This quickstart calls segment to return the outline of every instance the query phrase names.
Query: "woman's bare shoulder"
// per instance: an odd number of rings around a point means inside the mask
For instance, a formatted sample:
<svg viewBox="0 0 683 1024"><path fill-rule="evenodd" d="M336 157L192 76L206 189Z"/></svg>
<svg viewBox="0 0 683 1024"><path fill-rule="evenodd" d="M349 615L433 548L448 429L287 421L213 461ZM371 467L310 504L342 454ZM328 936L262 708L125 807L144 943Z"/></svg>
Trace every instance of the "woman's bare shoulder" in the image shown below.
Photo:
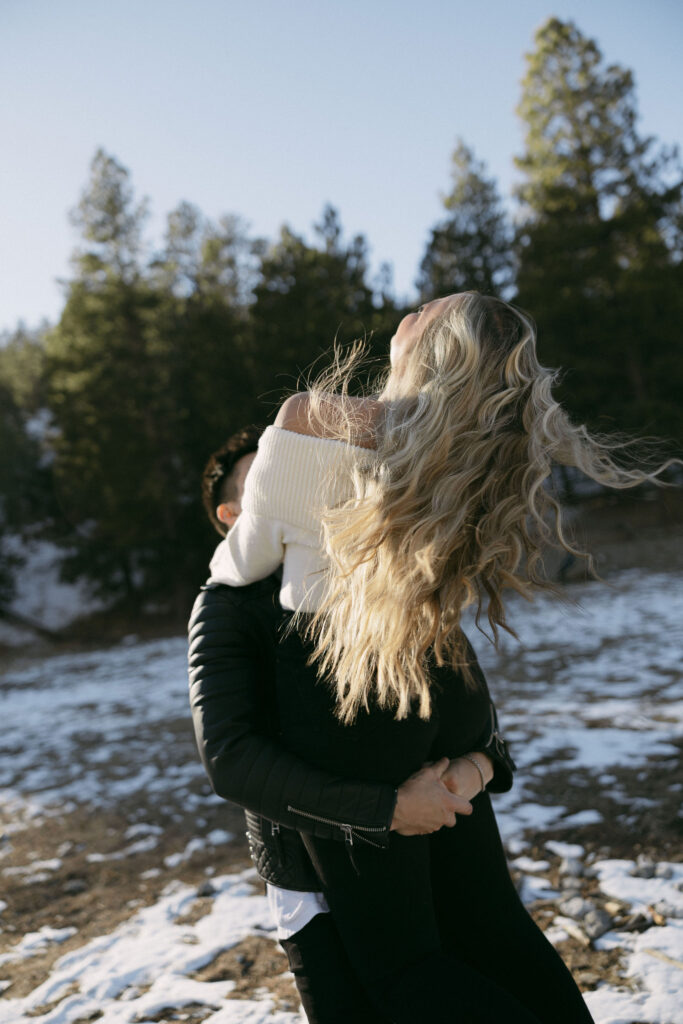
<svg viewBox="0 0 683 1024"><path fill-rule="evenodd" d="M307 392L290 395L279 408L274 424L277 427L299 433L310 434L314 433L311 427L309 414L310 406L310 396Z"/></svg>
<svg viewBox="0 0 683 1024"><path fill-rule="evenodd" d="M354 442L367 447L374 447L374 436L382 406L380 402L370 398L342 396L329 396L325 401L330 403L330 416L312 415L310 396L308 392L293 394L280 407L274 425L280 428L298 433L325 438L338 438L339 413L344 403L346 416L350 415L357 437Z"/></svg>

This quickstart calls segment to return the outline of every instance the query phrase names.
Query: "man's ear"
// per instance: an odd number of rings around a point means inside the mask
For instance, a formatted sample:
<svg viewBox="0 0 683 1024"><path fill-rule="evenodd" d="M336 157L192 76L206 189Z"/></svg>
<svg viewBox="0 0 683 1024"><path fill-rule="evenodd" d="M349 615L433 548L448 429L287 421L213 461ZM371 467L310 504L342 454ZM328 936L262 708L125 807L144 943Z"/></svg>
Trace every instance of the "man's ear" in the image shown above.
<svg viewBox="0 0 683 1024"><path fill-rule="evenodd" d="M216 516L220 522L224 524L229 529L233 526L240 513L241 509L239 503L234 501L230 501L219 504L216 509Z"/></svg>

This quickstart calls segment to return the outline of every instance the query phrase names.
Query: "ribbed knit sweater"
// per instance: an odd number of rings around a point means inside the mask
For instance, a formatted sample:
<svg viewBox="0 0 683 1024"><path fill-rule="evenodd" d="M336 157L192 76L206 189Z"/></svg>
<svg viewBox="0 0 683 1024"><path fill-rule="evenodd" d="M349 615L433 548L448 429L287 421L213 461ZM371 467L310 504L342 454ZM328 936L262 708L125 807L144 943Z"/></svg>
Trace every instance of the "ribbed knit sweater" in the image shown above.
<svg viewBox="0 0 683 1024"><path fill-rule="evenodd" d="M237 586L242 586L266 577L282 563L283 573L280 601L285 609L315 611L322 587L322 576L328 564L322 545L321 515L324 508L334 506L353 496L352 470L359 460L372 461L377 457L373 450L348 444L342 441L301 434L269 425L260 438L257 454L246 477L241 513L225 539L219 543L210 564L211 581Z"/></svg>

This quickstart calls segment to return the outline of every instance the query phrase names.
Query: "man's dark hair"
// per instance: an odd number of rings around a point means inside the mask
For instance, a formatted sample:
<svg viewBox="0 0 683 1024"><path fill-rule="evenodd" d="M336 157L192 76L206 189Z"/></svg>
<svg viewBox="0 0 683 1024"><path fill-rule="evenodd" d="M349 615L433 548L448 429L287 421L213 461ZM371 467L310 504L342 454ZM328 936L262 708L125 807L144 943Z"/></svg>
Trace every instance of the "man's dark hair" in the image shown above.
<svg viewBox="0 0 683 1024"><path fill-rule="evenodd" d="M252 425L243 428L232 435L225 444L210 456L202 475L202 500L209 519L218 532L224 537L227 533L227 527L216 517L216 507L224 502L237 500L237 494L232 474L236 464L242 457L256 452L259 439L263 431L262 427Z"/></svg>

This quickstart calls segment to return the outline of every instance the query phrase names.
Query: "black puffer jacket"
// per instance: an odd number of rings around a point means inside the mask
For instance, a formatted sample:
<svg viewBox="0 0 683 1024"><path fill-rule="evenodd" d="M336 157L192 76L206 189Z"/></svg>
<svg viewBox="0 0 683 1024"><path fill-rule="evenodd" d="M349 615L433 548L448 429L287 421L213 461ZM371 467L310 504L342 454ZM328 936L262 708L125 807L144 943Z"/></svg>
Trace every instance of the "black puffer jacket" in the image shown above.
<svg viewBox="0 0 683 1024"><path fill-rule="evenodd" d="M348 779L316 767L287 750L280 741L275 684L275 657L278 627L284 616L278 599L279 579L272 577L237 589L217 583L203 587L195 603L188 626L190 701L198 750L215 793L245 808L251 855L262 878L284 888L315 892L321 888L298 832L309 831L320 837L347 842L372 835L372 841L386 847L398 791L391 783ZM514 764L498 731L495 709L491 703L491 723L475 748L486 751L494 761L495 773L487 788L495 793L511 789ZM289 805L311 817L290 813Z"/></svg>

